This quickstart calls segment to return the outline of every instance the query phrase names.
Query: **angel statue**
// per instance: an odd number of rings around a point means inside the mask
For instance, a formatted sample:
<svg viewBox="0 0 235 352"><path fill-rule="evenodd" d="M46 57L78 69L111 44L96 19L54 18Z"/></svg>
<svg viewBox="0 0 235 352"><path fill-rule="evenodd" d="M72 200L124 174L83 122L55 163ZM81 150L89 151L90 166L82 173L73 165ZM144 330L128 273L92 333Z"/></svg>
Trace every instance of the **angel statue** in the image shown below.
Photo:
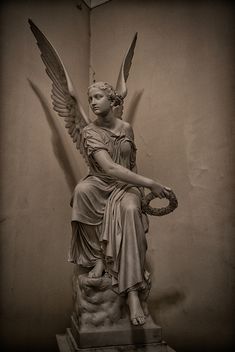
<svg viewBox="0 0 235 352"><path fill-rule="evenodd" d="M77 148L81 153L89 167L89 174L79 182L75 188L71 202L72 210L72 237L68 261L90 269L88 276L92 278L99 278L105 273L111 277L113 290L120 295L125 296L129 310L130 320L133 325L141 325L145 323L147 313L142 304L141 295L146 286L149 279L149 274L146 269L146 259L148 223L147 213L155 215L162 215L173 210L177 206L177 202L172 191L158 182L137 173L136 160L136 149L133 130L130 124L122 119L123 101L127 94L126 82L128 77L137 38L136 33L127 53L124 58L115 89L109 84L105 82L95 82L88 87L88 99L89 105L96 118L92 121L86 116L67 72L57 52L43 34L30 19L29 21L31 29L36 38L47 73L52 81L52 101L54 110L65 120L65 126ZM149 206L149 201L156 197L169 199L168 207L155 210ZM150 196L146 199L144 188L151 190Z"/></svg>

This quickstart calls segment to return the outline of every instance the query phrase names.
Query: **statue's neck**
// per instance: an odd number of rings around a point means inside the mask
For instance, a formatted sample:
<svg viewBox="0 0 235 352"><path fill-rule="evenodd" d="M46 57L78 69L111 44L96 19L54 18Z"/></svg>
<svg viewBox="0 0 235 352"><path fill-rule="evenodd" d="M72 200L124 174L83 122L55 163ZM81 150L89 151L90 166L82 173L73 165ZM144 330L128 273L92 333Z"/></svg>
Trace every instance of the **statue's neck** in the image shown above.
<svg viewBox="0 0 235 352"><path fill-rule="evenodd" d="M95 123L98 126L102 128L102 127L107 129L114 133L120 130L120 121L122 121L116 118L117 117L112 116L112 118L110 118L98 117Z"/></svg>
<svg viewBox="0 0 235 352"><path fill-rule="evenodd" d="M102 127L108 128L112 129L116 127L117 121L116 116L115 118L113 114L108 114L104 116L98 116L97 120L97 124Z"/></svg>

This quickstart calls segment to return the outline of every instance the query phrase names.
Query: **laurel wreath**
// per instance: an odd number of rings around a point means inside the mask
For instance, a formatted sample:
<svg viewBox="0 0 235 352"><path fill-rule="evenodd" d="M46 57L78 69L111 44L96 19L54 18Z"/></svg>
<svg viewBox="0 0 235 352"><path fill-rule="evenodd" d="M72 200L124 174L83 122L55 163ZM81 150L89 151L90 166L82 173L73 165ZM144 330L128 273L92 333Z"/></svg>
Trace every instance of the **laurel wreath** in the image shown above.
<svg viewBox="0 0 235 352"><path fill-rule="evenodd" d="M173 191L172 190L167 192L169 193L165 195L165 198L169 200L169 202L168 206L160 208L154 208L149 205L149 204L152 200L156 198L156 196L151 192L145 196L142 200L142 210L143 212L149 214L147 215L159 216L163 216L168 214L174 211L178 206L178 201Z"/></svg>

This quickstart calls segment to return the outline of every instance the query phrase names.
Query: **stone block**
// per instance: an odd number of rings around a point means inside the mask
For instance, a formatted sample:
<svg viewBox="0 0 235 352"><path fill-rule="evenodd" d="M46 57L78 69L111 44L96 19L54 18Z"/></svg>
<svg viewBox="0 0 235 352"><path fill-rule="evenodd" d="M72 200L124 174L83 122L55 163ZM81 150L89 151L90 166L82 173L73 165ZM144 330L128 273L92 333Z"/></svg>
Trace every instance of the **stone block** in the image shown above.
<svg viewBox="0 0 235 352"><path fill-rule="evenodd" d="M72 335L69 328L66 335L56 335L58 346L60 352L174 352L176 351L171 348L163 341L159 343L156 343L144 345L128 345L120 346L122 345L116 346L100 347L80 348L77 346L75 341L72 336Z"/></svg>
<svg viewBox="0 0 235 352"><path fill-rule="evenodd" d="M95 328L90 326L86 327L86 326L79 327L77 322L75 316L72 316L71 331L75 340L77 344L80 348L84 348L105 346L128 345L145 344L158 343L162 341L162 331L161 327L156 325L152 320L150 316L146 319L146 323L141 326L133 326L127 318L121 319L116 323L110 326L100 326Z"/></svg>

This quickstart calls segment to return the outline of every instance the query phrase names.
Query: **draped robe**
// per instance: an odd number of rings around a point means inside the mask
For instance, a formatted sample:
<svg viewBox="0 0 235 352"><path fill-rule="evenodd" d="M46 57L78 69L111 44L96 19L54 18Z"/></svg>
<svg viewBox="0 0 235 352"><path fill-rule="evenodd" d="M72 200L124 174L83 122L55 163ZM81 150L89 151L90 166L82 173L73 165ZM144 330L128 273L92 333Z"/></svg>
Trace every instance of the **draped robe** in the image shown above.
<svg viewBox="0 0 235 352"><path fill-rule="evenodd" d="M135 168L136 162L136 148L133 135L125 125L116 133L92 123L83 129L83 144L89 163L90 172L83 180L79 182L74 191L71 203L72 209L72 237L68 261L87 267L93 267L97 259L103 259L106 264L106 270L111 275L113 287L118 293L124 293L134 289L144 289L146 284L145 280L148 275L145 266L145 262L147 246L146 235L148 228L148 221L147 216L141 212L141 204L142 190L108 175L103 171L95 159L95 153L100 150L106 150L114 162L131 170Z"/></svg>

